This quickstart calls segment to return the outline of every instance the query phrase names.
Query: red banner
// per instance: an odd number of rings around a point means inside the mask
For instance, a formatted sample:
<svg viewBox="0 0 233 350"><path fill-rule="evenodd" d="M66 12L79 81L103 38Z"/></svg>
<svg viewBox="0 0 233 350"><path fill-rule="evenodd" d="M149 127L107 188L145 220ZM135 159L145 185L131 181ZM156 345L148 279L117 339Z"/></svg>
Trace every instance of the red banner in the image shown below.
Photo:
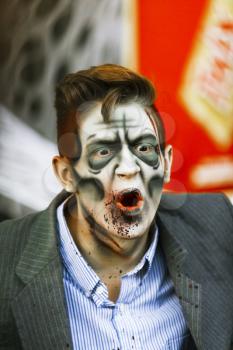
<svg viewBox="0 0 233 350"><path fill-rule="evenodd" d="M173 179L167 188L180 191L206 191L222 190L231 195L233 191L233 6L231 0L216 0L206 1L202 0L156 1L143 0L138 2L138 36L139 58L139 70L154 82L157 90L157 105L163 116L167 133L167 141L173 145L174 151Z"/></svg>

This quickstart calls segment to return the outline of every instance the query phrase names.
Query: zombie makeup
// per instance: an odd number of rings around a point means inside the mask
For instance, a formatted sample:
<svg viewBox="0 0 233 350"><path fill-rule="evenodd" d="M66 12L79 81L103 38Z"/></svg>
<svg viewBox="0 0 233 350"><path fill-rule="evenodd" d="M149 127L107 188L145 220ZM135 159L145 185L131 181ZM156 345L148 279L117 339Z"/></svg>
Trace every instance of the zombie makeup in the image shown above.
<svg viewBox="0 0 233 350"><path fill-rule="evenodd" d="M119 136L117 134L115 140L109 141L111 140L107 140L97 141L87 146L87 150L88 164L90 168L90 171L96 174L100 172L100 170L106 166L117 154L121 149L121 144Z"/></svg>
<svg viewBox="0 0 233 350"><path fill-rule="evenodd" d="M78 162L73 166L73 170L78 192L77 198L82 212L89 224L96 227L105 235L115 237L134 238L141 235L149 229L154 217L161 197L164 174L164 159L160 148L157 127L152 122L150 117L143 107L135 103L117 106L108 123L102 120L100 105L93 109L83 118L80 127L80 140L82 147L82 153Z"/></svg>
<svg viewBox="0 0 233 350"><path fill-rule="evenodd" d="M131 152L137 157L144 162L155 169L159 168L160 161L160 157L158 141L155 137L150 134L146 134L142 136L141 136L133 141L133 142L128 141Z"/></svg>

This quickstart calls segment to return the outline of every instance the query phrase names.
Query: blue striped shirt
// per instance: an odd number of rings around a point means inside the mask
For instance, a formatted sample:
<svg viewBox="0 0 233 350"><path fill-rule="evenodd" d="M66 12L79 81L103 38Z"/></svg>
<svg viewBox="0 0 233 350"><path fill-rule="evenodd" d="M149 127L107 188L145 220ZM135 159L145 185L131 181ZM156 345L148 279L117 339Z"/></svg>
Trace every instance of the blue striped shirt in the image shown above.
<svg viewBox="0 0 233 350"><path fill-rule="evenodd" d="M58 230L60 238L60 249L63 265L63 281L74 350L127 350L132 349L141 350L160 350L164 349L180 350L189 336L187 326L177 297L174 292L174 286L168 275L162 252L158 243L158 230L155 230L153 239L145 255L133 270L122 276L120 294L115 304L109 300L107 288L95 272L88 264L82 256L75 243L67 226L63 212L64 202L57 209Z"/></svg>

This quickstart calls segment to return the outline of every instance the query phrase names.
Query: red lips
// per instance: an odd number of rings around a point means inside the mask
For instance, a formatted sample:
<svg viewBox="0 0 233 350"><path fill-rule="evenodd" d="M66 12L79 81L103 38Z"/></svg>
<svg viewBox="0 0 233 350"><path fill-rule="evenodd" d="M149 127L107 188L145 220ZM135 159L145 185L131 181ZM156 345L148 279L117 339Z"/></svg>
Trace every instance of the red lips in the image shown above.
<svg viewBox="0 0 233 350"><path fill-rule="evenodd" d="M120 193L115 197L115 201L116 205L120 210L130 212L136 211L143 207L143 199L142 195L140 191L136 189L132 189L134 190L127 190Z"/></svg>

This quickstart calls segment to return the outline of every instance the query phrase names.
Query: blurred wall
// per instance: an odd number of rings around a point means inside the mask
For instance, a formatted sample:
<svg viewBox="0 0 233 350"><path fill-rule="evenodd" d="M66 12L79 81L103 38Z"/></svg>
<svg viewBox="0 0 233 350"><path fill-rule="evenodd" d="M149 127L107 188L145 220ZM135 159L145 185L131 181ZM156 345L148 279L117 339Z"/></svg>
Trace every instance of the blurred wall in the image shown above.
<svg viewBox="0 0 233 350"><path fill-rule="evenodd" d="M122 20L121 15L122 7L121 0L41 0L21 1L12 0L8 2L1 2L0 9L0 101L25 122L30 125L40 133L50 139L55 140L54 113L53 105L54 97L54 85L68 72L106 62L120 63L121 57L121 40Z"/></svg>
<svg viewBox="0 0 233 350"><path fill-rule="evenodd" d="M122 33L123 21L122 13L123 9L122 0L12 0L0 3L0 102L1 106L0 115L0 218L15 217L43 207L54 197L58 189L51 179L51 172L50 165L45 166L45 160L50 164L51 150L55 150L56 130L54 104L54 86L66 73L71 72L94 65L106 63L122 63ZM15 117L21 122L16 122Z"/></svg>

